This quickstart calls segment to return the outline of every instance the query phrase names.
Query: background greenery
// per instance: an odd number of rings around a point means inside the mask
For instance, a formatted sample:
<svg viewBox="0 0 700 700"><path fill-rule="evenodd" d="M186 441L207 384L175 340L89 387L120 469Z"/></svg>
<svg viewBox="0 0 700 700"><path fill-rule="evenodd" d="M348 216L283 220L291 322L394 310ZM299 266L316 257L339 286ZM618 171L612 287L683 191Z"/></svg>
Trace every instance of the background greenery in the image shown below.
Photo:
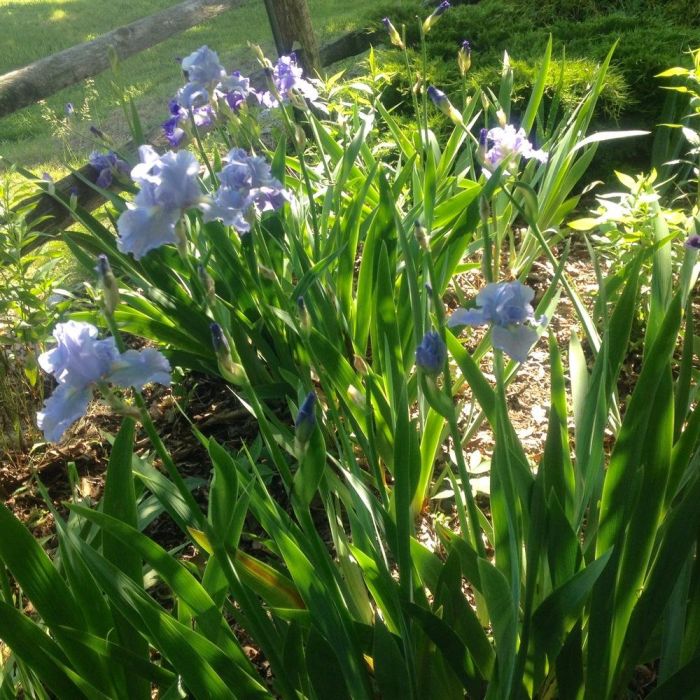
<svg viewBox="0 0 700 700"><path fill-rule="evenodd" d="M657 119L665 95L653 76L668 65L675 65L684 51L700 42L700 5L692 0L621 0L611 2L596 0L482 0L478 4L454 3L449 22L441 22L431 37L430 78L448 89L458 81L453 55L461 39L468 38L474 47L473 82L493 85L498 79L504 50L508 49L514 70L515 97L525 98L550 32L554 40L554 59L566 56L563 96L574 101L594 78L598 64L616 40L620 40L600 103L600 116L606 121L648 129ZM5 27L9 27L0 46L0 74L17 68L43 56L93 38L109 30L169 6L173 0L135 0L126 4L92 0L0 0ZM178 87L179 76L172 63L204 42L218 49L226 66L248 68L253 62L246 42L258 42L269 52L273 45L262 1L249 0L244 6L183 33L125 61L122 68L147 128L154 126L165 117L165 103ZM89 106L75 121L76 132L57 140L55 127L42 114L42 106L31 107L0 121L0 152L9 159L54 175L62 170L61 161L76 164L93 147L87 127L94 123L120 142L128 135L110 86L112 75L105 73L95 79L94 90L82 84L62 91L47 100L47 106L61 117L66 101L81 106L87 94ZM389 14L397 27L404 21L412 32L416 32L415 16L426 13L422 0L396 0L378 5L370 1L310 0L316 30L323 42L347 30L367 26L376 28L381 17ZM382 61L385 71L402 75L400 56L394 52ZM648 154L640 141L627 159L644 163ZM550 90L560 78L560 64L555 60L550 70Z"/></svg>
<svg viewBox="0 0 700 700"><path fill-rule="evenodd" d="M259 0L248 0L243 6L180 34L122 62L122 73L126 76L146 128L152 127L167 118L167 101L182 84L176 58L185 56L197 47L206 43L217 51L228 70L253 67L254 59L247 47L247 42L259 43L268 54L272 52L273 42L263 3ZM102 0L0 0L3 34L0 44L0 75L61 50L92 39L108 31L176 4L173 0L131 0L127 3ZM96 77L94 84L95 97L89 101L89 114L79 115L78 132L68 137L68 152L54 134L52 126L43 116L40 104L0 120L0 154L35 170L55 174L64 170L66 157L71 165L94 147L87 128L93 123L113 136L118 144L128 138L128 132L110 85L113 77L109 71ZM333 0L310 0L316 30L324 41L357 26L359 20L374 3L369 0L354 0L350 3ZM47 100L47 106L62 118L65 103L72 102L78 109L91 91L81 84L61 91Z"/></svg>

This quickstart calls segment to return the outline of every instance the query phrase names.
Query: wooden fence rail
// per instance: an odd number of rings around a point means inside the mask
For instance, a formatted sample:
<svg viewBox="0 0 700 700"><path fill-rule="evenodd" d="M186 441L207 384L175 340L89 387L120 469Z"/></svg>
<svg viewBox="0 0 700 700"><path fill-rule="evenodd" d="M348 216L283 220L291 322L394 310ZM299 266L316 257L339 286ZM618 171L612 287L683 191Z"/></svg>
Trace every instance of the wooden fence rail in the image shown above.
<svg viewBox="0 0 700 700"><path fill-rule="evenodd" d="M110 55L113 51L120 60L158 44L172 36L242 4L245 0L186 0L179 4L114 30L91 41L64 50L0 77L0 118L32 104L86 78L91 77L107 69L110 64Z"/></svg>

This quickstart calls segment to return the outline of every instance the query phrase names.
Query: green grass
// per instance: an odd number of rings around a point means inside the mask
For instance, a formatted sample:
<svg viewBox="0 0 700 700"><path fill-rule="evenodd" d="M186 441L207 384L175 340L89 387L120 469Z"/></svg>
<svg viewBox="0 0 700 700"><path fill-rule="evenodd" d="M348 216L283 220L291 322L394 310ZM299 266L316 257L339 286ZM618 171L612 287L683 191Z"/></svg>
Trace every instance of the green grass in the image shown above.
<svg viewBox="0 0 700 700"><path fill-rule="evenodd" d="M119 144L129 138L125 124L110 86L113 77L108 70L95 78L93 87L82 84L68 88L47 99L45 107L35 105L0 120L0 155L38 171L57 175L64 171L65 165L78 165L95 145L89 134L89 125L97 125ZM256 65L246 42L260 43L268 55L273 55L272 37L262 0L249 0L242 7L229 11L206 23L191 29L124 61L120 67L124 83L130 87L145 127L150 128L167 118L167 101L183 83L176 57L183 57L204 43L217 50L227 69L249 70ZM174 0L131 0L127 3L104 0L0 0L3 39L0 43L0 75L55 52L94 38L110 30L175 4ZM320 42L326 41L356 26L374 3L370 0L308 0ZM64 138L56 134L56 123L45 117L50 112L60 121L66 102L85 107L80 116L71 120L72 130Z"/></svg>

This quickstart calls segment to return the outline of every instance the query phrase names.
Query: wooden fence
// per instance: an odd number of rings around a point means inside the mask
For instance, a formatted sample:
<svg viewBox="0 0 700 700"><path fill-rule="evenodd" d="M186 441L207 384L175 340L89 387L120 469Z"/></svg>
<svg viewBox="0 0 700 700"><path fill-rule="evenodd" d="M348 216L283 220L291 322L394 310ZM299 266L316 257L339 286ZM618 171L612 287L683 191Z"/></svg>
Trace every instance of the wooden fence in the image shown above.
<svg viewBox="0 0 700 700"><path fill-rule="evenodd" d="M110 64L110 53L122 59L154 46L172 36L224 12L241 6L247 0L186 0L179 4L110 32L95 39L39 60L25 67L0 76L0 118L38 101L62 89L106 70ZM280 55L296 50L308 72L366 50L378 34L363 32L353 32L319 49L312 29L307 0L264 0L276 48ZM104 197L88 184L95 181L97 174L89 164L58 182L44 185L44 194L36 196L36 205L27 217L34 230L47 234L33 242L31 249L38 247L72 222L73 218L68 205L72 197L89 212L104 202ZM138 144L130 142L117 149L128 157L134 155ZM146 140L157 146L163 144L158 130L147 134ZM264 84L262 73L252 76L253 83Z"/></svg>

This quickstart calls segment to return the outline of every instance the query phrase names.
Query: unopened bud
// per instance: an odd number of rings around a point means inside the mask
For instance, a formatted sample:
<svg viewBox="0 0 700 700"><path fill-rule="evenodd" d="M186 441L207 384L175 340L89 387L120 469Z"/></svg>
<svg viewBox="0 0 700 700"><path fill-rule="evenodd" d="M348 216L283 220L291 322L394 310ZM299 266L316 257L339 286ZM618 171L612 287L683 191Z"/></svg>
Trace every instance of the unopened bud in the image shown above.
<svg viewBox="0 0 700 700"><path fill-rule="evenodd" d="M401 49L404 49L405 47L400 35L388 17L384 17L382 22L387 30L391 43Z"/></svg>
<svg viewBox="0 0 700 700"><path fill-rule="evenodd" d="M488 130L485 128L481 128L479 136L479 150L478 155L480 160L483 162L485 161L488 147L487 145L488 139Z"/></svg>
<svg viewBox="0 0 700 700"><path fill-rule="evenodd" d="M294 135L296 147L300 152L304 150L306 142L306 137L305 133L303 129L300 125L296 124L295 127L295 131Z"/></svg>
<svg viewBox="0 0 700 700"><path fill-rule="evenodd" d="M423 24L423 30L426 35L439 19L444 12L451 7L450 3L447 0L443 0L429 16L425 20Z"/></svg>
<svg viewBox="0 0 700 700"><path fill-rule="evenodd" d="M364 409L365 407L365 396L352 384L348 386L347 393L349 399L359 408Z"/></svg>
<svg viewBox="0 0 700 700"><path fill-rule="evenodd" d="M316 425L315 406L317 399L315 392L311 391L306 397L300 407L295 420L295 434L297 442L302 446L306 445L311 437Z"/></svg>
<svg viewBox="0 0 700 700"><path fill-rule="evenodd" d="M97 264L95 268L98 279L98 284L103 296L104 309L109 315L113 314L119 303L119 294L117 282L108 259L106 255L100 254L97 259Z"/></svg>
<svg viewBox="0 0 700 700"><path fill-rule="evenodd" d="M437 331L428 331L424 336L416 351L415 358L417 367L427 375L433 377L438 376L443 370L447 356L447 347Z"/></svg>
<svg viewBox="0 0 700 700"><path fill-rule="evenodd" d="M457 59L460 75L465 76L471 67L471 48L470 43L466 40L464 40L461 45L457 55Z"/></svg>
<svg viewBox="0 0 700 700"><path fill-rule="evenodd" d="M175 227L176 247L183 261L187 259L187 238L185 228L182 220L179 220Z"/></svg>
<svg viewBox="0 0 700 700"><path fill-rule="evenodd" d="M482 195L479 200L479 211L482 222L487 223L491 213L488 199Z"/></svg>
<svg viewBox="0 0 700 700"><path fill-rule="evenodd" d="M310 319L308 311L303 296L299 296L296 301L297 308L297 312L301 328L305 331L308 331L310 327Z"/></svg>
<svg viewBox="0 0 700 700"><path fill-rule="evenodd" d="M428 237L428 233L425 227L421 225L419 221L416 221L414 225L414 234L417 241L421 249L426 252L430 250L430 246Z"/></svg>
<svg viewBox="0 0 700 700"><path fill-rule="evenodd" d="M219 370L223 378L233 383L238 384L244 383L245 375L243 368L233 360L229 343L220 325L213 322L210 326L212 341L212 345L216 354Z"/></svg>
<svg viewBox="0 0 700 700"><path fill-rule="evenodd" d="M427 92L428 95L436 107L444 114L450 118L452 122L459 125L463 124L462 116L453 106L447 97L445 93L433 86L429 86Z"/></svg>
<svg viewBox="0 0 700 700"><path fill-rule="evenodd" d="M498 109L496 113L497 120L502 129L503 128L505 127L507 123L507 117L505 113L502 109Z"/></svg>

